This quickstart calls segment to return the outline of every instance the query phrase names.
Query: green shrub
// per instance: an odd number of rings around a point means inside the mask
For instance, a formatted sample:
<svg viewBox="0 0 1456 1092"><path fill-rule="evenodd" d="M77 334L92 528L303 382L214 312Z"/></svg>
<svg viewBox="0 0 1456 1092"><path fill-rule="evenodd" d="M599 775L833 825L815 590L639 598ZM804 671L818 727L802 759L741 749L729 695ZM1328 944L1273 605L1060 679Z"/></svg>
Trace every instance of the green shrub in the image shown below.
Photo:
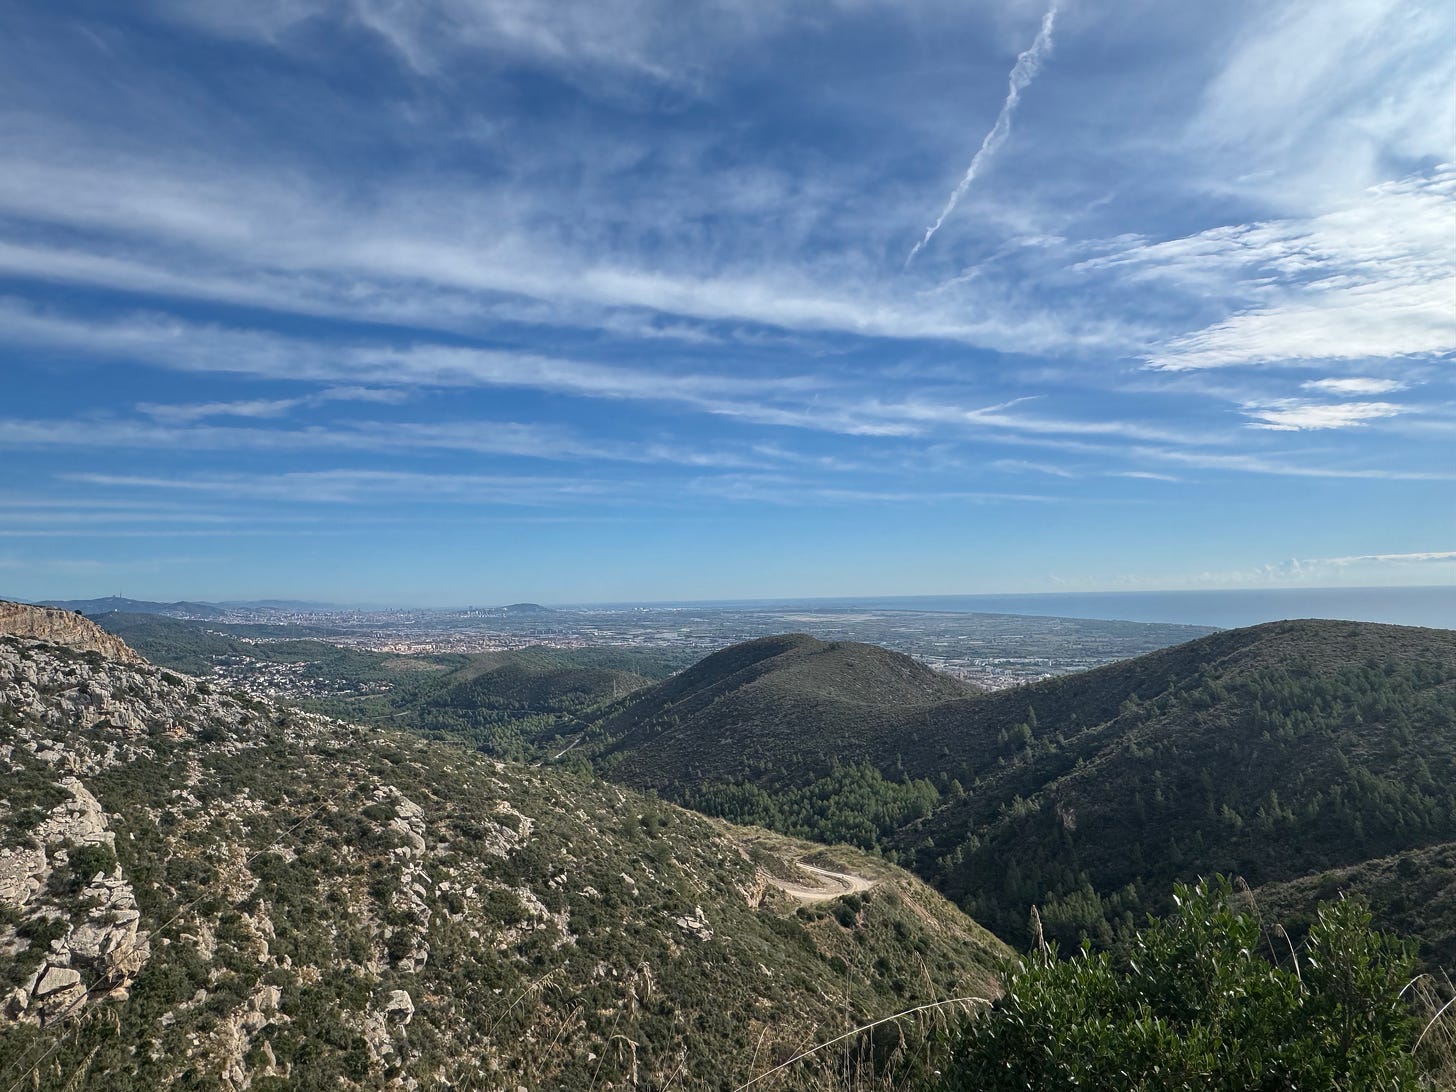
<svg viewBox="0 0 1456 1092"><path fill-rule="evenodd" d="M1342 900L1323 905L1299 953L1280 936L1265 936L1254 910L1238 901L1227 879L1175 887L1176 912L1138 932L1123 955L1084 950L1071 960L1056 960L1054 947L1034 956L1005 979L1005 995L986 1016L963 1025L945 1087L989 1092L1046 1088L1156 1092L1246 1092L1293 1089L1403 1090L1421 1088L1411 1050L1416 1034L1415 1019L1400 994L1411 974L1413 959L1404 944L1371 929L1369 911L1358 902Z"/></svg>

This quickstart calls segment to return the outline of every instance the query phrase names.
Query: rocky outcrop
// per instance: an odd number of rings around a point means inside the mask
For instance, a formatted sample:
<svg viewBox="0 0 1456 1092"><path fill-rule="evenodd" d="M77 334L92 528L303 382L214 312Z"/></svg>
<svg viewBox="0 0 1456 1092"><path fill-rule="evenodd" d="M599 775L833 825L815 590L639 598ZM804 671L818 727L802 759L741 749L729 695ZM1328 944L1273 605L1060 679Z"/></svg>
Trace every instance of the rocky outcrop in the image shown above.
<svg viewBox="0 0 1456 1092"><path fill-rule="evenodd" d="M95 652L110 660L139 664L147 661L119 638L107 632L79 613L60 609L4 601L0 601L0 633L49 642L83 652Z"/></svg>
<svg viewBox="0 0 1456 1092"><path fill-rule="evenodd" d="M90 999L127 1000L129 987L150 957L149 934L139 930L140 916L133 889L117 865L109 875L99 871L72 897L64 897L48 882L58 868L73 866L70 855L82 846L114 846L114 836L97 801L80 781L67 775L57 784L71 795L30 831L32 846L0 848L0 905L18 925L55 922L64 930L50 941L34 973L5 999L3 1017L45 1023L79 1010ZM0 926L0 949L23 953L29 945L16 925Z"/></svg>

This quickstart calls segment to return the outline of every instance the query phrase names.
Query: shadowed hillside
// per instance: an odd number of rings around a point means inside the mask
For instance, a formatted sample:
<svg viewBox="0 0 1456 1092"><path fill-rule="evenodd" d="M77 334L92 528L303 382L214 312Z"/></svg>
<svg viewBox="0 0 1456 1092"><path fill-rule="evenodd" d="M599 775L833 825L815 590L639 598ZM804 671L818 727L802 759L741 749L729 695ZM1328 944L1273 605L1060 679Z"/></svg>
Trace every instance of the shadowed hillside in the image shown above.
<svg viewBox="0 0 1456 1092"><path fill-rule="evenodd" d="M557 709L594 704L630 693L650 684L653 680L635 671L605 664L632 662L631 658L608 650L572 650L563 652L530 649L517 651L471 655L469 662L441 677L425 701L434 708L485 708Z"/></svg>
<svg viewBox="0 0 1456 1092"><path fill-rule="evenodd" d="M1161 894L1174 880L1219 871L1241 874L1255 886L1456 839L1456 632L1340 622L1287 622L1222 633L1130 662L910 718L906 729L952 757L944 761L967 790L895 840L922 872L969 908L979 908L1011 935L1021 935L1031 904L1038 903L1050 934L1069 940L1088 932L1107 940L1107 924L1162 907Z"/></svg>
<svg viewBox="0 0 1456 1092"><path fill-rule="evenodd" d="M768 782L790 784L828 771L835 762L883 753L885 740L913 709L975 693L973 686L936 672L905 655L856 642L827 642L793 633L746 642L727 648L611 709L595 728L592 749L612 776L635 785L667 789L704 780L729 780L755 776Z"/></svg>

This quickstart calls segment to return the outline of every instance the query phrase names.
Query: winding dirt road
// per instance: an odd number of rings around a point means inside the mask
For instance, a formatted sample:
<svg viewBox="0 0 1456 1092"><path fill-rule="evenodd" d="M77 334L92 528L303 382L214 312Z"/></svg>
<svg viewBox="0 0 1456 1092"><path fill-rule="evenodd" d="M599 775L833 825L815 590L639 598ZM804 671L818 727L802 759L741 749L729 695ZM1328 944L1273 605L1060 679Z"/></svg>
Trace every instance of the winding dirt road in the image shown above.
<svg viewBox="0 0 1456 1092"><path fill-rule="evenodd" d="M866 891L875 886L875 881L860 876L829 870L808 864L801 860L797 863L797 867L826 881L825 885L812 887L793 883L773 876L766 876L767 882L788 894L805 902L816 902L825 901L844 895Z"/></svg>

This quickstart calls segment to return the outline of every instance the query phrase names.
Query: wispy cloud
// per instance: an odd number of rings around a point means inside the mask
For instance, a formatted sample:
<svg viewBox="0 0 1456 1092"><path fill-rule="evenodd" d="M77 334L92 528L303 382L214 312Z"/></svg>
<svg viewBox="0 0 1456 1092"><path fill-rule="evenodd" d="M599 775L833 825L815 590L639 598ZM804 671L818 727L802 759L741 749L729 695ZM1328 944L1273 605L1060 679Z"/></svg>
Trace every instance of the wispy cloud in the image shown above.
<svg viewBox="0 0 1456 1092"><path fill-rule="evenodd" d="M13 342L121 357L184 372L220 373L299 382L345 384L292 400L255 400L174 407L146 403L146 411L175 421L212 416L276 416L299 405L336 401L398 402L408 396L400 387L516 387L563 393L579 397L680 403L720 413L750 413L753 401L792 396L801 400L823 385L822 379L809 375L745 374L638 368L522 352L467 347L420 340L409 343L309 340L252 329L194 323L156 312L93 320L0 298L0 315ZM380 386L373 389L354 386L362 381Z"/></svg>
<svg viewBox="0 0 1456 1092"><path fill-rule="evenodd" d="M948 490L922 487L901 489L861 489L837 487L781 475L718 475L694 480L689 486L696 494L740 502L764 503L789 507L810 503L832 505L890 504L898 506L955 503L1056 503L1067 499L1051 495L988 491Z"/></svg>
<svg viewBox="0 0 1456 1092"><path fill-rule="evenodd" d="M265 418L282 417L303 403L302 399L255 399L242 401L183 404L139 403L135 408L140 412L155 419L172 423L188 423L214 417Z"/></svg>
<svg viewBox="0 0 1456 1092"><path fill-rule="evenodd" d="M182 424L218 417L267 419L283 417L300 407L321 405L332 402L357 402L391 404L406 401L409 395L406 391L363 387L331 387L304 397L280 399L257 399L223 402L189 403L138 403L136 409L145 415L164 422Z"/></svg>
<svg viewBox="0 0 1456 1092"><path fill-rule="evenodd" d="M1303 389L1317 391L1324 393L1350 395L1373 395L1390 393L1405 389L1406 384L1396 380L1364 377L1343 377L1307 381L1300 384Z"/></svg>
<svg viewBox="0 0 1456 1092"><path fill-rule="evenodd" d="M961 406L938 391L921 395L901 382L906 397L899 400L866 394L861 379L820 369L817 374L758 373L729 375L694 371L639 368L574 359L419 341L410 344L314 342L257 331L191 323L155 312L93 322L11 301L0 301L0 313L13 340L74 351L103 352L180 371L244 375L262 379L320 383L365 382L386 387L512 387L560 393L582 398L668 403L717 416L766 425L863 436L906 437L944 426L1044 435L1093 435L1182 444L1201 438L1187 430L1119 420L1069 420L1006 412L1030 397L988 405ZM144 412L175 422L218 416L278 416L297 406L340 398L327 392L294 398L182 406L172 410L148 402Z"/></svg>
<svg viewBox="0 0 1456 1092"><path fill-rule="evenodd" d="M1184 480L1176 476L1157 472L1145 471L1124 470L1110 472L1110 476L1141 480L1147 480L1177 483Z"/></svg>
<svg viewBox="0 0 1456 1092"><path fill-rule="evenodd" d="M105 487L188 492L235 500L247 500L355 504L386 500L396 504L403 501L507 504L534 507L558 504L566 500L600 500L621 494L622 484L599 479L564 477L453 474L343 469L323 471L301 471L272 475L226 474L177 477L95 474L67 475L70 481Z"/></svg>
<svg viewBox="0 0 1456 1092"><path fill-rule="evenodd" d="M66 419L0 419L0 448L148 449L174 451L419 453L440 451L572 462L609 462L680 467L768 468L781 460L767 453L742 447L706 447L663 441L631 442L586 438L562 426L482 419L458 421L344 421L325 426L260 428L221 425L164 423L112 418Z"/></svg>
<svg viewBox="0 0 1456 1092"><path fill-rule="evenodd" d="M1456 434L1452 299L1456 163L1452 8L1435 0L1169 6L1152 20L1138 6L866 0L814 5L656 0L265 0L146 0L46 17L42 5L12 5L0 18L5 141L0 142L1 449L12 480L45 483L87 519L0 503L11 537L91 528L124 534L247 531L247 513L295 515L300 533L377 518L518 508L522 519L623 518L620 539L573 544L583 571L628 569L673 548L660 526L680 508L734 530L697 546L705 572L747 571L735 541L770 539L793 503L906 513L870 524L842 552L890 556L904 541L953 542L974 521L1009 541L1051 497L1087 507L1087 553L1106 558L1162 548L1242 556L1305 541L1310 556L1373 550L1328 524L1380 525L1389 502L1412 534L1441 520ZM924 204L948 148L970 150L939 191L940 213ZM1144 501L1170 516L1166 540L1137 525ZM984 107L979 148L967 144L967 102ZM1014 583L1032 562L986 556ZM263 547L273 572L307 559ZM1250 495L1271 524L1245 526ZM1098 502L1131 519L1094 519Z"/></svg>
<svg viewBox="0 0 1456 1092"><path fill-rule="evenodd" d="M1135 280L1158 278L1200 294L1221 293L1235 305L1234 313L1202 328L1174 336L1148 356L1151 366L1172 371L1276 363L1433 356L1456 350L1456 273L1456 233L1449 227L1456 218L1456 166L1446 165L1426 175L1371 188L1356 202L1309 219L1292 219L1213 229L1179 239L1139 245L1084 263L1084 267L1121 268Z"/></svg>
<svg viewBox="0 0 1456 1092"><path fill-rule="evenodd" d="M1043 59L1052 49L1057 6L1054 2L1043 17L1039 30L1030 47L1019 55L1010 73L1008 92L992 128L985 136L963 177L952 192L940 214L910 251L905 260L907 268L919 252L931 241L985 166L1005 142L1010 133L1011 120L1023 92L1039 72Z"/></svg>
<svg viewBox="0 0 1456 1092"><path fill-rule="evenodd" d="M423 0L405 5L367 0L294 0L242 6L216 0L157 0L153 7L173 18L218 35L266 43L281 49L307 50L311 26L325 21L367 33L413 73L438 78L460 63L477 63L484 57L531 60L585 80L599 73L592 83L610 85L627 74L691 89L697 68L710 58L705 40L735 39L791 16L792 11L764 10L755 5L725 3L692 10L646 0L563 0L543 8L513 0Z"/></svg>
<svg viewBox="0 0 1456 1092"><path fill-rule="evenodd" d="M1425 552L1375 554L1357 555L1324 559L1324 563L1341 567L1366 562L1413 564L1421 564L1435 562L1456 562L1456 551L1428 551Z"/></svg>
<svg viewBox="0 0 1456 1092"><path fill-rule="evenodd" d="M1063 467L1052 464L1027 460L1015 459L997 459L991 465L996 469L1014 473L1027 472L1062 478L1076 478L1077 474Z"/></svg>
<svg viewBox="0 0 1456 1092"><path fill-rule="evenodd" d="M1418 162L1449 154L1456 127L1456 54L1451 50L1452 16L1449 6L1438 2L1391 0L1327 0L1321 4L1269 3L1247 8L1247 18L1230 25L1234 41L1218 72L1205 84L1198 107L1188 119L1185 134L1189 145L1217 163L1236 163L1243 169L1214 175L1219 189L1252 192L1273 204L1318 204L1388 177L1391 163Z"/></svg>
<svg viewBox="0 0 1456 1092"><path fill-rule="evenodd" d="M1245 412L1251 419L1251 427L1279 431L1302 431L1340 429L1363 426L1368 421L1396 416L1406 411L1403 406L1386 402L1320 403L1304 402L1294 399L1285 399L1271 404L1246 406Z"/></svg>
<svg viewBox="0 0 1456 1092"><path fill-rule="evenodd" d="M1303 478L1320 478L1383 481L1456 481L1456 471L1435 471L1359 466L1311 465L1292 462L1280 457L1257 454L1234 454L1144 447L1133 448L1130 454L1153 461L1210 470Z"/></svg>

